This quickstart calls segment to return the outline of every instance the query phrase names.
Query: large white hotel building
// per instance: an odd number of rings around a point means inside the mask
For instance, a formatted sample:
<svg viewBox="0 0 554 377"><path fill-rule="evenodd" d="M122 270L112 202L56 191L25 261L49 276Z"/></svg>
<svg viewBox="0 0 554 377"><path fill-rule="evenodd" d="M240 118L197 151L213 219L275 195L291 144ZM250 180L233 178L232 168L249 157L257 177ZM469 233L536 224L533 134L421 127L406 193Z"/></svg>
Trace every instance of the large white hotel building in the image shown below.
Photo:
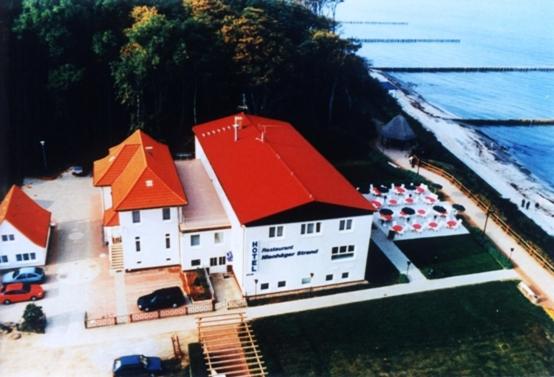
<svg viewBox="0 0 554 377"><path fill-rule="evenodd" d="M93 182L103 190L104 233L113 267L129 270L181 264L182 269L208 268L210 272L233 271L244 297L363 281L364 277L374 208L357 190L288 123L241 113L194 127L195 141L195 159L173 161L167 147L139 130L109 151L108 156L95 162Z"/></svg>

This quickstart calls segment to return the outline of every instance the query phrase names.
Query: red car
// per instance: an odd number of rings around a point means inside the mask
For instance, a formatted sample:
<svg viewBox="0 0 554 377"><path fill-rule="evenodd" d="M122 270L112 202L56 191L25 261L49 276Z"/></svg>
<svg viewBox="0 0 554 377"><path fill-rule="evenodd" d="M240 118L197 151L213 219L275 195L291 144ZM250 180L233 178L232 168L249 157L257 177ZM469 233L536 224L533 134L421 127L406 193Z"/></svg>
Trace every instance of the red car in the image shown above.
<svg viewBox="0 0 554 377"><path fill-rule="evenodd" d="M29 300L34 301L44 297L44 292L41 286L37 284L17 283L5 284L0 291L0 302L6 305L16 302L27 301Z"/></svg>

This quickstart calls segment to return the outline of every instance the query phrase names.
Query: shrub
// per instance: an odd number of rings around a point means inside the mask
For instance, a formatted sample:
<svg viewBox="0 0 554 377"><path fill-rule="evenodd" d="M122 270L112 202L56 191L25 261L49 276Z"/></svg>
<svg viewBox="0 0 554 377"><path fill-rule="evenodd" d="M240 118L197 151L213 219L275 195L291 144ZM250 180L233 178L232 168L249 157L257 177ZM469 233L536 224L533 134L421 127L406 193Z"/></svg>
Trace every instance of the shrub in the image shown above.
<svg viewBox="0 0 554 377"><path fill-rule="evenodd" d="M23 321L19 326L19 330L28 332L41 333L45 333L46 321L46 317L42 310L42 307L34 304L28 304L25 309L23 316Z"/></svg>

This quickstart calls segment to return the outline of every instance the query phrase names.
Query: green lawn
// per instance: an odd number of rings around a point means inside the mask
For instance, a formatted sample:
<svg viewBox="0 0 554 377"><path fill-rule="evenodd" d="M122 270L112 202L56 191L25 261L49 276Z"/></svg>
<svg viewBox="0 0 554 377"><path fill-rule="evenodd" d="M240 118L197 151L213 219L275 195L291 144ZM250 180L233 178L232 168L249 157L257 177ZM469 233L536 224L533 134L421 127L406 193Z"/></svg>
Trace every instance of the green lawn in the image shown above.
<svg viewBox="0 0 554 377"><path fill-rule="evenodd" d="M483 236L473 229L471 234L451 237L439 237L395 242L405 254L422 272L427 278L441 278L450 276L474 273L500 269L504 267L512 267L507 259L494 245L489 239Z"/></svg>
<svg viewBox="0 0 554 377"><path fill-rule="evenodd" d="M271 376L432 376L554 376L554 324L541 309L530 304L519 293L514 283L491 283L482 285L384 299L320 310L254 320L253 326Z"/></svg>

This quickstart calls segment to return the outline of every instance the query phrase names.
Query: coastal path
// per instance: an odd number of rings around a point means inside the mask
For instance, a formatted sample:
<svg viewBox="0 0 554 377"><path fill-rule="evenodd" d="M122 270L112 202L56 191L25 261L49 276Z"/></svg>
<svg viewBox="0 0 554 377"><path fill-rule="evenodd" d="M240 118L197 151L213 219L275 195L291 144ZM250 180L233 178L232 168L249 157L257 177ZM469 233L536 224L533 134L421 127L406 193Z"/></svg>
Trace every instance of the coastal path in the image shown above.
<svg viewBox="0 0 554 377"><path fill-rule="evenodd" d="M554 307L554 276L542 267L539 262L530 255L519 245L517 241L513 238L494 222L489 219L486 229L486 234L499 248L508 257L518 266L518 270L523 280L527 282L549 300L542 303L548 307ZM461 204L466 208L465 212L477 226L483 229L487 218L486 213L471 199L448 180L439 175L428 170L420 166L419 174L429 180L439 184L443 187L442 191L455 202ZM386 154L397 165L404 169L409 170L416 171L417 167L411 168L405 151L401 151L389 149L384 149L380 147L382 152Z"/></svg>

